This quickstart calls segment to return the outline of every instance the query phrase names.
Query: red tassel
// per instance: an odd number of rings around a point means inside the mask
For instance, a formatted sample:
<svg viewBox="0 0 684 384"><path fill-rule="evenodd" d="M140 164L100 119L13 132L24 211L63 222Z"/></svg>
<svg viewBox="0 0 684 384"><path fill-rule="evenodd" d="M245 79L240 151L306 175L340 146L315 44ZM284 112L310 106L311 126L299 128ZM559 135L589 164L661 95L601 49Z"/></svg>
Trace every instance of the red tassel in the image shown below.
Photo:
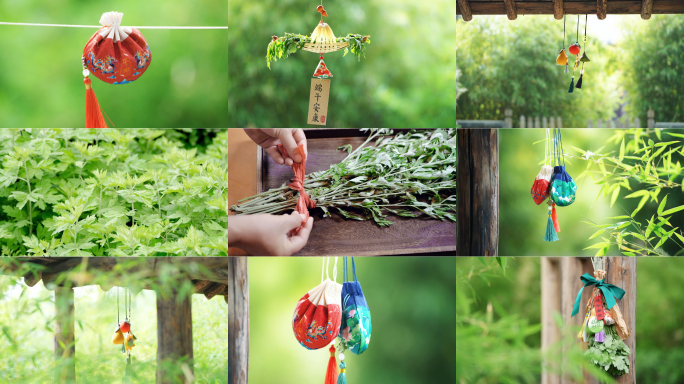
<svg viewBox="0 0 684 384"><path fill-rule="evenodd" d="M333 344L329 349L331 355L328 364L324 384L336 384L338 377L338 370L335 357L335 348Z"/></svg>
<svg viewBox="0 0 684 384"><path fill-rule="evenodd" d="M557 216L556 211L555 204L553 204L552 207L552 219L555 231L558 232L560 232L561 231L559 225Z"/></svg>
<svg viewBox="0 0 684 384"><path fill-rule="evenodd" d="M100 106L91 85L91 81L88 77L84 77L84 82L86 90L86 113L85 128L108 128L103 116Z"/></svg>

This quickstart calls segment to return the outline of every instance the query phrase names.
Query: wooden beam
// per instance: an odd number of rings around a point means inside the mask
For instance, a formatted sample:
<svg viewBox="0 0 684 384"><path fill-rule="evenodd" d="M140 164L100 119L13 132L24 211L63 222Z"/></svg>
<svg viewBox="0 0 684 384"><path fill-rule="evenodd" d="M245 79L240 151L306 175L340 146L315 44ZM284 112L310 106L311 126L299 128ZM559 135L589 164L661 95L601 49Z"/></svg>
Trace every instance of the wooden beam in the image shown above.
<svg viewBox="0 0 684 384"><path fill-rule="evenodd" d="M507 16L509 20L513 20L517 19L517 13L515 0L504 0L504 3L506 11Z"/></svg>
<svg viewBox="0 0 684 384"><path fill-rule="evenodd" d="M34 274L33 272L30 272L22 277L24 277L24 282L25 282L27 286L32 287L36 285L42 278L42 273L39 271Z"/></svg>
<svg viewBox="0 0 684 384"><path fill-rule="evenodd" d="M74 293L72 288L59 287L55 289L55 319L56 317L53 348L54 358L57 366L54 373L54 382L60 384L70 384L76 382L75 365L75 349L74 326Z"/></svg>
<svg viewBox="0 0 684 384"><path fill-rule="evenodd" d="M230 257L227 301L228 305L228 333L229 337L228 344L228 371L229 373L228 384L247 384L248 372L249 342L249 305L248 272L248 257Z"/></svg>
<svg viewBox="0 0 684 384"><path fill-rule="evenodd" d="M619 377L617 381L618 384L636 383L635 365L636 345L636 331L637 275L637 257L608 257L605 261L604 269L606 273L605 281L621 288L625 291L624 299L616 301L619 307L627 326L631 333L627 339L623 340L630 350L629 360L630 364L628 373Z"/></svg>
<svg viewBox="0 0 684 384"><path fill-rule="evenodd" d="M176 294L164 299L158 292L156 300L157 306L157 361L156 384L165 384L180 383L189 384L194 383L193 366L192 312L191 307L191 301L187 296L182 302L178 302ZM170 364L180 365L181 370L169 370L165 369ZM180 363L178 359L184 359Z"/></svg>
<svg viewBox="0 0 684 384"><path fill-rule="evenodd" d="M642 19L648 20L651 16L653 7L653 0L643 0L642 4L641 15Z"/></svg>
<svg viewBox="0 0 684 384"><path fill-rule="evenodd" d="M541 322L542 326L541 335L541 346L542 352L546 352L555 344L561 340L561 333L554 320L554 312L563 313L563 308L561 308L561 279L560 262L557 258L547 257L541 257L541 284L542 288L541 293ZM552 370L548 370L549 367L558 370L561 365L561 360L554 355L544 355L547 356L553 356L554 360L546 360L542 367L542 384L560 384L560 375Z"/></svg>
<svg viewBox="0 0 684 384"><path fill-rule="evenodd" d="M457 197L457 256L496 256L498 252L499 228L499 177L498 154L498 129L459 129L457 133L458 156L457 175L458 192Z"/></svg>
<svg viewBox="0 0 684 384"><path fill-rule="evenodd" d="M599 7L605 10L605 14L641 14L644 0L582 0L578 1L563 1L562 13L570 15L599 14ZM554 8L555 3L547 1L516 0L516 7L517 15L540 15L544 14L557 16L556 8ZM507 15L506 7L504 1L473 1L469 1L469 7L468 11L471 19L473 15ZM676 0L659 0L652 2L651 14L684 14L684 1ZM464 10L457 6L457 14L461 14Z"/></svg>
<svg viewBox="0 0 684 384"><path fill-rule="evenodd" d="M220 294L224 292L226 288L226 284L214 283L213 284L205 289L204 293L205 297L209 300L211 299L218 294Z"/></svg>
<svg viewBox="0 0 684 384"><path fill-rule="evenodd" d="M457 14L459 14L459 5L461 10L461 15L464 21L471 21L472 19L472 15L470 7L469 0L457 0L456 2Z"/></svg>
<svg viewBox="0 0 684 384"><path fill-rule="evenodd" d="M553 10L554 18L558 20L562 19L564 14L563 4L563 0L553 0Z"/></svg>
<svg viewBox="0 0 684 384"><path fill-rule="evenodd" d="M607 14L607 0L597 0L597 8L596 12L597 16L598 19L603 20L606 18Z"/></svg>

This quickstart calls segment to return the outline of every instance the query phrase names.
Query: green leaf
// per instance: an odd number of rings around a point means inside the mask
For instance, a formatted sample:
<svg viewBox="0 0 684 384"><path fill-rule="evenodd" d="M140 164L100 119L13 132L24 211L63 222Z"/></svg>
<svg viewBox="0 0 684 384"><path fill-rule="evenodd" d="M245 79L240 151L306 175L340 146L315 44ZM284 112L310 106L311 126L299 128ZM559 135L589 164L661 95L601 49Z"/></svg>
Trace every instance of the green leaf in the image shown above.
<svg viewBox="0 0 684 384"><path fill-rule="evenodd" d="M684 210L684 205L683 205L667 210L668 211L663 211L661 215L664 216L670 215L679 211Z"/></svg>
<svg viewBox="0 0 684 384"><path fill-rule="evenodd" d="M662 216L664 207L665 207L667 199L667 195L666 195L661 202L657 210L658 215L661 216Z"/></svg>

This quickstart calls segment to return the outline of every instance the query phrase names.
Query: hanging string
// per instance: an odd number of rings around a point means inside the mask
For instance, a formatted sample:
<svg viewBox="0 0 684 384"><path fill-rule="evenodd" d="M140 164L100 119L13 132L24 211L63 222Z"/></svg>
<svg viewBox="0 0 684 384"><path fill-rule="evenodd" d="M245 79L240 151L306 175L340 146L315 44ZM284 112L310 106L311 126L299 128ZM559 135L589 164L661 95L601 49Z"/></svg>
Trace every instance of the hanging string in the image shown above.
<svg viewBox="0 0 684 384"><path fill-rule="evenodd" d="M561 50L564 50L565 46L566 27L566 16L568 15L564 15L564 30L563 39L561 47Z"/></svg>
<svg viewBox="0 0 684 384"><path fill-rule="evenodd" d="M579 33L580 15L578 15L577 30L576 38L576 42L578 43Z"/></svg>
<svg viewBox="0 0 684 384"><path fill-rule="evenodd" d="M131 26L128 28L145 29L172 30L181 30L185 29L187 30L218 29L228 29L228 26ZM98 29L102 28L102 25L79 25L57 24L28 23L1 22L0 21L0 25L28 26L51 27L58 27L81 28L94 28Z"/></svg>
<svg viewBox="0 0 684 384"><path fill-rule="evenodd" d="M117 288L117 327L120 323L119 308L119 287L115 287Z"/></svg>

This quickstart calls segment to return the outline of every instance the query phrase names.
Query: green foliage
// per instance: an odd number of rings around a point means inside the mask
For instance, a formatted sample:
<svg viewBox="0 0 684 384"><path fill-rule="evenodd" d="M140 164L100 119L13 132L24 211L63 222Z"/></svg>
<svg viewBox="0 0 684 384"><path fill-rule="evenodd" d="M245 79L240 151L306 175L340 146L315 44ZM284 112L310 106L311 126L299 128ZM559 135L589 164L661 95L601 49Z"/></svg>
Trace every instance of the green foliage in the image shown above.
<svg viewBox="0 0 684 384"><path fill-rule="evenodd" d="M299 34L285 33L284 37L278 37L274 36L272 41L268 45L266 58L269 70L271 61L276 61L284 56L286 59L291 53L295 53L304 48L305 44L314 42L310 37ZM342 42L349 43L349 46L345 48L344 56L350 51L360 59L364 55L365 44L370 44L370 37L357 34L349 34L344 37L337 37L336 42L340 43Z"/></svg>
<svg viewBox="0 0 684 384"><path fill-rule="evenodd" d="M229 30L166 30L144 29L140 31L150 46L152 57L149 69L136 81L123 85L110 85L90 76L99 103L116 127L227 127L228 77L227 71ZM84 46L98 28L66 28L2 25L0 29L0 40L9 54L0 55L0 127L83 127L85 112L85 91L80 60ZM153 0L149 1L121 0L114 6L106 6L102 3L71 0L43 4L34 0L16 3L0 2L0 15L12 15L13 22L96 25L104 12L115 10L124 13L122 26L226 26L228 22L228 6L225 0L171 1ZM24 63L16 64L20 56Z"/></svg>
<svg viewBox="0 0 684 384"><path fill-rule="evenodd" d="M435 219L456 221L456 129L441 129L425 131L413 130L405 134L400 133L391 138L393 131L386 129L371 129L367 140L353 152L349 145L337 148L351 153L341 162L331 165L328 170L307 174L303 184L317 208L321 208L326 216L330 216L329 208L333 208L346 218L356 220L373 220L380 226L388 226L393 223L387 219L387 213L412 218L421 213ZM232 206L231 210L240 214L281 213L295 208L299 195L287 185L241 200L242 204ZM358 214L348 211L356 209ZM376 146L369 145L373 140Z"/></svg>
<svg viewBox="0 0 684 384"><path fill-rule="evenodd" d="M513 276L509 272L505 277L495 262L488 262L483 259L477 262L472 258L457 258L456 277L456 369L457 383L539 383L542 367L551 372L563 372L576 380L581 380L583 368L603 379L609 378L596 369L584 358L582 349L575 341L576 328L564 326L560 314L555 314L555 322L564 336L561 342L551 346L543 354L540 350L540 309L539 258L526 258L511 260L521 262L512 266Z"/></svg>
<svg viewBox="0 0 684 384"><path fill-rule="evenodd" d="M602 241L592 245L586 249L598 249L597 256L605 255L612 245L616 245L624 255L630 256L643 255L664 255L665 251L661 248L667 243L681 252L684 248L684 237L680 226L676 226L673 216L684 209L684 202L680 205L668 204L668 193L677 193L684 188L682 181L684 170L679 159L684 155L684 146L676 139L684 135L660 130L629 129L617 131L608 141L620 148L602 154L605 146L597 149L596 153L571 147L582 155L569 157L587 161L587 169L575 179L580 180L588 176L602 187L597 198L610 196L611 207L618 200L620 193L630 191L623 198L627 199L638 198L640 202L631 213L625 210L625 215L610 217L615 223L609 224L587 223L598 229L589 239L601 236ZM649 201L658 204L656 212L642 222L635 217ZM636 184L634 192L630 181Z"/></svg>
<svg viewBox="0 0 684 384"><path fill-rule="evenodd" d="M457 69L463 71L462 84L468 90L460 97L457 110L458 118L462 120L504 120L504 109L511 108L514 116L562 116L564 127L585 127L588 119L611 118L618 101L614 81L610 80L615 75L612 63L613 48L602 43L596 38L588 37L587 53L593 60L586 65L582 89L570 94L567 90L573 74L564 74L564 67L556 64L555 60L560 48L563 30L562 21L557 21L552 18L532 17L522 18L513 23L504 18L481 16L468 23L457 23L456 32L459 37L456 62ZM600 108L586 108L590 105L600 105ZM579 69L575 74L575 82L579 77Z"/></svg>
<svg viewBox="0 0 684 384"><path fill-rule="evenodd" d="M613 377L617 377L625 374L629 372L629 361L628 356L630 353L629 347L619 338L615 330L615 325L604 326L605 338L605 342L596 342L593 337L589 337L589 343L587 351L584 354L589 361L597 367L604 370Z"/></svg>
<svg viewBox="0 0 684 384"><path fill-rule="evenodd" d="M627 109L631 115L640 117L641 121L645 122L647 118L647 110L654 109L656 121L684 121L684 39L684 17L680 15L654 15L647 23L637 19L625 24L622 29L625 36L619 47L621 57L630 59L620 61L623 68L622 82L628 102Z"/></svg>
<svg viewBox="0 0 684 384"><path fill-rule="evenodd" d="M159 256L163 255L206 256L227 255L227 130L220 132L202 154L197 148L183 149L183 143L174 139L175 130L132 129L121 130L51 129L0 129L1 148L0 193L0 243L3 255L68 256Z"/></svg>
<svg viewBox="0 0 684 384"><path fill-rule="evenodd" d="M419 128L454 127L455 104L454 70L455 64L454 14L455 2L448 0L427 2L379 0L373 1L350 0L324 4L329 16L326 20L334 32L342 36L351 31L358 31L373 37L373 43L365 52L365 59L359 62L344 56L342 52L325 53L325 63L334 76L331 83L328 126L356 128L366 127ZM229 63L228 102L229 127L301 127L306 121L311 78L319 58L317 53L303 52L281 61L269 70L264 64L264 49L274 35L280 36L286 31L307 35L313 31L321 15L315 11L315 5L291 1L266 0L262 1L233 0L228 2L230 35L228 46ZM352 54L356 50L355 43L351 46Z"/></svg>

